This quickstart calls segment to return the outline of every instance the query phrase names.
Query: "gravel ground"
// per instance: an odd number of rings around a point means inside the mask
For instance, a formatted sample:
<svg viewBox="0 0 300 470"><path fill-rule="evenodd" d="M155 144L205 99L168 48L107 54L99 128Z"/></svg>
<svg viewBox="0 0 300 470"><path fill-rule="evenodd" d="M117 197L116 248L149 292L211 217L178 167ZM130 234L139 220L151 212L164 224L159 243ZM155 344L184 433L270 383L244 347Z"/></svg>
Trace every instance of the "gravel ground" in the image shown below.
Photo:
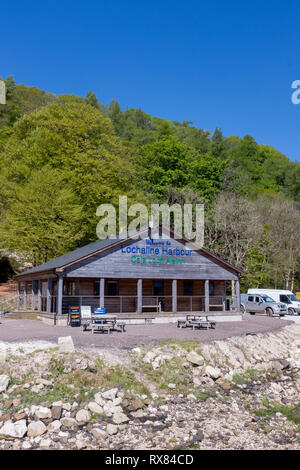
<svg viewBox="0 0 300 470"><path fill-rule="evenodd" d="M58 337L63 336L72 336L76 348L100 348L131 349L140 345L151 345L170 338L177 340L191 340L198 339L203 342L209 342L243 334L253 334L276 331L292 322L283 321L278 318L271 318L264 316L253 316L246 314L243 321L235 322L218 322L215 330L204 330L178 329L176 324L132 325L128 325L124 334L116 331L109 335L106 333L99 333L92 335L90 331L83 332L81 328L64 327L47 325L38 320L23 320L5 319L0 326L0 341L7 342L15 342L37 340L51 342L57 344Z"/></svg>

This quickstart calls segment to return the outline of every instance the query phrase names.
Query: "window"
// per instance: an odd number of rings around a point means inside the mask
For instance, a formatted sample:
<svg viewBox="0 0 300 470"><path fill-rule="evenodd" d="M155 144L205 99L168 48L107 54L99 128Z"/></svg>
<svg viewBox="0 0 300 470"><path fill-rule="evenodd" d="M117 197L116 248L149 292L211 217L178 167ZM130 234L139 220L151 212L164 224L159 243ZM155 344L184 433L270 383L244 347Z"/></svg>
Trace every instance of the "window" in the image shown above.
<svg viewBox="0 0 300 470"><path fill-rule="evenodd" d="M156 296L162 296L163 294L163 281L154 281L153 288L153 294Z"/></svg>
<svg viewBox="0 0 300 470"><path fill-rule="evenodd" d="M214 286L213 282L210 281L209 284L209 294L210 296L214 296Z"/></svg>
<svg viewBox="0 0 300 470"><path fill-rule="evenodd" d="M110 296L117 296L118 294L118 281L107 281L107 295Z"/></svg>
<svg viewBox="0 0 300 470"><path fill-rule="evenodd" d="M183 286L183 295L193 295L193 282L191 281L184 281Z"/></svg>
<svg viewBox="0 0 300 470"><path fill-rule="evenodd" d="M280 302L286 303L287 304L291 303L291 302L287 295L280 295Z"/></svg>
<svg viewBox="0 0 300 470"><path fill-rule="evenodd" d="M95 281L94 284L94 296L99 296L100 294L100 283L99 281Z"/></svg>
<svg viewBox="0 0 300 470"><path fill-rule="evenodd" d="M64 285L63 289L64 295L75 296L76 294L76 286L75 281L67 281Z"/></svg>
<svg viewBox="0 0 300 470"><path fill-rule="evenodd" d="M252 296L248 296L248 300L249 302L253 302L254 301L254 297Z"/></svg>
<svg viewBox="0 0 300 470"><path fill-rule="evenodd" d="M260 301L260 297L256 296L258 297L255 297L255 302L259 303Z"/></svg>

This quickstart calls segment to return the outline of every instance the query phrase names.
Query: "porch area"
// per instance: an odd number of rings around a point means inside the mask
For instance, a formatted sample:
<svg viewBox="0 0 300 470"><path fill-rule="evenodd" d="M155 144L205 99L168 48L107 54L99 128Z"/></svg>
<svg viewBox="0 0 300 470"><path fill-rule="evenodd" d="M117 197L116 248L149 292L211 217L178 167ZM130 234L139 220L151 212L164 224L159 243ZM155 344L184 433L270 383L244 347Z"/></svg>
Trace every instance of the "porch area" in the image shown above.
<svg viewBox="0 0 300 470"><path fill-rule="evenodd" d="M226 300L226 280L216 280L140 279L112 279L68 278L60 276L55 278L41 279L29 281L18 281L17 310L45 312L51 314L67 314L70 306L79 306L88 305L92 307L104 307L108 313L114 313L123 315L161 316L192 312L220 312L239 311L239 301L240 291L239 280L233 281L235 307L231 308Z"/></svg>

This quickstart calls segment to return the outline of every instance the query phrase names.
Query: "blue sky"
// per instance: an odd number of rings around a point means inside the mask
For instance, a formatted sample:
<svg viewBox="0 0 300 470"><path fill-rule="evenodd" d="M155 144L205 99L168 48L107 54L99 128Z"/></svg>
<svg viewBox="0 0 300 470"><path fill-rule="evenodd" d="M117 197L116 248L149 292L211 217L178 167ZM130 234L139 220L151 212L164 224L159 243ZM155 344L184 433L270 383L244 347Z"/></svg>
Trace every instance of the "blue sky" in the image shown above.
<svg viewBox="0 0 300 470"><path fill-rule="evenodd" d="M139 107L152 115L176 121L189 120L199 127L213 131L215 127L221 127L225 136L250 134L260 143L272 145L293 160L300 160L300 106L291 103L291 83L300 78L299 44L300 36L300 3L293 0L283 1L193 1L176 2L168 0L136 1L47 1L16 1L1 4L1 25L0 76L14 75L16 82L44 89L55 94L72 93L84 96L88 90L93 90L101 102L106 104L114 97L124 107Z"/></svg>

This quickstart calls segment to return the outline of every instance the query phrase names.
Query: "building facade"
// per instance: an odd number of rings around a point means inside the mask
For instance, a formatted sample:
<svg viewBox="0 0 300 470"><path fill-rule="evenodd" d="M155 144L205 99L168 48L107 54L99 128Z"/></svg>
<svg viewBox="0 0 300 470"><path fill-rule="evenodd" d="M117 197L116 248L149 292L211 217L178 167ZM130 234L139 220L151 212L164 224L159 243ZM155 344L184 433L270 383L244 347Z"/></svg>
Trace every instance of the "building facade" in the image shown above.
<svg viewBox="0 0 300 470"><path fill-rule="evenodd" d="M162 226L159 238L154 238L150 229L138 232L124 239L111 239L94 242L15 276L18 281L18 305L21 310L34 310L61 315L67 313L70 306L90 305L92 307L104 307L108 313L131 314L155 313L217 312L228 311L226 300L226 286L229 281L234 286L235 296L235 310L240 311L240 277L245 273L208 250L195 246L183 237L176 239L172 231L169 239L164 239L164 229Z"/></svg>

